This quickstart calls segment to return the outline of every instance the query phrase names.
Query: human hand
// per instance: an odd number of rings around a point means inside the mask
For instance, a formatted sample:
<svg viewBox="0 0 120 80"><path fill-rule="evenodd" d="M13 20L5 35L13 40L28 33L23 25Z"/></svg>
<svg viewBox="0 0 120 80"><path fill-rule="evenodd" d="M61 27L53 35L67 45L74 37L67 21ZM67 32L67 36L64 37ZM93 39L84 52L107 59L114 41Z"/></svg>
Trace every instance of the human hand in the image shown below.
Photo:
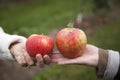
<svg viewBox="0 0 120 80"><path fill-rule="evenodd" d="M11 53L15 59L20 65L25 66L31 66L35 65L41 67L45 66L43 65L45 64L49 64L50 62L50 57L47 55L46 55L42 57L42 55L41 54L37 54L35 58L29 56L29 55L26 50L25 45L25 43L21 42L13 44L12 44L10 48L9 48Z"/></svg>
<svg viewBox="0 0 120 80"><path fill-rule="evenodd" d="M96 67L98 63L98 57L99 59L98 54L98 48L97 47L93 45L87 44L85 50L84 49L83 55L82 55L79 57L72 59L65 58L65 57L60 54L60 52L54 52L52 56L52 62L57 62L59 64L78 64L92 66Z"/></svg>

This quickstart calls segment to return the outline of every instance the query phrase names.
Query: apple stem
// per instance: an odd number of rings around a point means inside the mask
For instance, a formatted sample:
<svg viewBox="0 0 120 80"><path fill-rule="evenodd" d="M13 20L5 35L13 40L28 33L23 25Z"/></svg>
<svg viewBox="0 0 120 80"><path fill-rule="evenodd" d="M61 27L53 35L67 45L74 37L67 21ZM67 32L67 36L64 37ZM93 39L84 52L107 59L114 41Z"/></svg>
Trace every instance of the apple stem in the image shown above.
<svg viewBox="0 0 120 80"><path fill-rule="evenodd" d="M74 27L74 23L75 22L71 21L67 24L67 27L73 28Z"/></svg>

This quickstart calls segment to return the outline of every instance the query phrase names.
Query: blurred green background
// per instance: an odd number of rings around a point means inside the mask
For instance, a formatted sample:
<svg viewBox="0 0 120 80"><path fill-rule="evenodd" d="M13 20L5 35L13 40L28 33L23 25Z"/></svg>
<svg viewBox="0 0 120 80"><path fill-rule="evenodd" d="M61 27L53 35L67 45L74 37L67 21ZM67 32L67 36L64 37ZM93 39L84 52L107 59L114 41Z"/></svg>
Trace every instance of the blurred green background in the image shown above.
<svg viewBox="0 0 120 80"><path fill-rule="evenodd" d="M96 7L96 3L93 1L97 1L97 0L6 0L0 0L0 25L5 31L6 32L10 34L16 34L21 35L27 37L32 34L40 34L45 33L43 34L55 36L55 34L51 33L55 30L58 30L64 27L68 24L69 21L74 20L75 20L77 15L81 13L86 16L83 16L84 20L80 25L78 23L77 27L84 30L86 33L88 38L88 42L89 44L93 44L99 47L106 49L111 49L115 50L120 51L120 35L119 37L120 31L120 23L119 8L120 2L119 0L103 0L104 1L103 3L106 3L105 1L107 1L107 5L107 7L102 5L100 6L104 6L102 8ZM81 65L64 65L60 66L55 64L53 65L47 66L36 75L32 77L32 80L101 80L96 77L95 68L85 66ZM9 80L15 80L10 78L10 74L9 76ZM99 1L103 1L102 0L98 0L98 2ZM23 76L22 74L18 76ZM1 75L1 77L3 76L5 75ZM6 79L4 78L4 80L8 80Z"/></svg>

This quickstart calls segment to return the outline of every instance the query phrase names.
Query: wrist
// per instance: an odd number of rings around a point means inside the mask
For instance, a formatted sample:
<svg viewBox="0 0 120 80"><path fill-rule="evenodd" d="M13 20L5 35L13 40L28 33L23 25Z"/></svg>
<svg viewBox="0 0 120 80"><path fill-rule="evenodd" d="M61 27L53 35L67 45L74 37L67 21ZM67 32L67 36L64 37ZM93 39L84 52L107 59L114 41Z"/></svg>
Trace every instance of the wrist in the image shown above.
<svg viewBox="0 0 120 80"><path fill-rule="evenodd" d="M86 52L84 52L88 54L88 57L87 58L89 59L86 64L90 66L97 67L99 59L99 48L93 45L87 45Z"/></svg>
<svg viewBox="0 0 120 80"><path fill-rule="evenodd" d="M99 57L98 64L96 68L97 72L97 76L102 78L104 75L105 70L107 65L108 59L108 51L103 49L100 49L99 47Z"/></svg>

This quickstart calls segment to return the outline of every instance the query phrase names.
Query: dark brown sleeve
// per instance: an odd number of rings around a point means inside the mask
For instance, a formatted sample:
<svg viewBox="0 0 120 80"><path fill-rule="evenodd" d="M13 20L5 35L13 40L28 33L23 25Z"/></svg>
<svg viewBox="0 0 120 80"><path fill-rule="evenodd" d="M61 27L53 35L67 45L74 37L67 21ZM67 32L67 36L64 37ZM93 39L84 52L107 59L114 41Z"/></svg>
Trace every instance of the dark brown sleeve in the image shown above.
<svg viewBox="0 0 120 80"><path fill-rule="evenodd" d="M99 78L103 78L105 70L106 70L106 68L108 60L108 51L103 49L100 49L99 47L99 58L98 65L96 69L96 74Z"/></svg>

